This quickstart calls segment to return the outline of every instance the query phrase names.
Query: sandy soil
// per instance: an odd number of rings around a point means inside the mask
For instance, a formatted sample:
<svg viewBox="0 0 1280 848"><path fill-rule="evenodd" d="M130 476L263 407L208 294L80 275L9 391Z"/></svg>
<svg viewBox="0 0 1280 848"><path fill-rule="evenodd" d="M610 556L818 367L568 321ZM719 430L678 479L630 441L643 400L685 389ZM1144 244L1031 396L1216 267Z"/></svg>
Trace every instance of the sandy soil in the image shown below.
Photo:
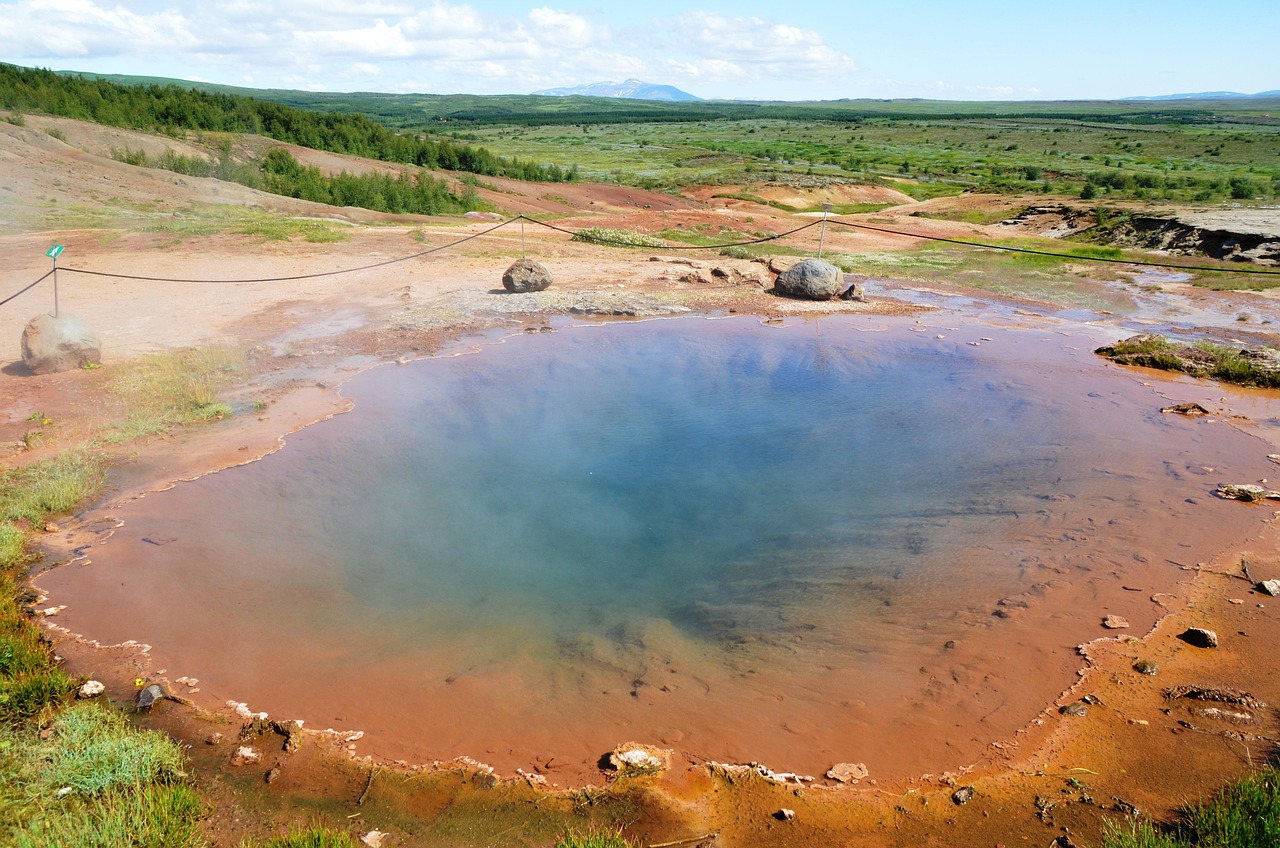
<svg viewBox="0 0 1280 848"><path fill-rule="evenodd" d="M696 252L601 249L529 223L486 233L492 223L398 218L277 198L226 184L126 166L108 159L111 147L184 149L170 140L28 116L24 128L0 122L1 298L49 270L44 253L51 241L66 245L62 268L225 281L316 273L385 262L474 235L481 237L431 255L351 274L267 283L189 284L59 273L60 308L78 315L104 340L104 367L152 351L228 341L255 346L256 373L240 392L270 399L269 411L133 446L115 470L111 499L126 498L274 450L282 435L345 408L332 386L371 364L432 351L467 332L495 326L539 326L547 314L671 314L683 310L792 315L831 309L900 313L919 310L912 285L885 283L867 304L808 305L767 295L772 276L766 266ZM1243 576L1242 559L1256 580L1280 577L1277 529L1186 567L1186 582L1157 601L1168 612L1150 632L1097 641L1081 649L1091 668L1010 745L998 743L972 768L890 784L868 780L852 788L781 785L747 769L718 769L682 758L663 776L618 783L592 800L536 792L537 778L514 776L490 790L473 763L449 763L409 789L379 782L372 806L354 811L406 844L468 844L442 835L456 810L482 811L467 821L478 841L494 840L494 810L540 804L564 819L629 824L631 834L655 843L719 833L714 845L844 845L1043 844L1062 836L1097 845L1103 815L1120 818L1130 805L1163 817L1187 799L1203 796L1272 752L1280 732L1273 710L1165 697L1175 685L1233 687L1266 704L1280 704L1280 677L1271 647L1280 636L1279 604L1257 594ZM220 802L209 825L215 844L232 845L328 798L344 816L372 773L340 737L316 736L301 755L274 755L285 776L266 792L257 770L251 778L227 766L225 746L196 745L197 781ZM19 362L18 340L26 320L52 306L48 282L0 309L0 455L11 466L71 443L90 430L103 407L90 372L31 377ZM612 186L533 186L494 179L485 191L507 212L564 211L564 226L616 226L645 231L712 223L743 230L786 230L812 220L701 191L686 199ZM341 222L349 237L338 243L274 242L232 234L182 238L149 227L215 207L250 207ZM138 652L109 653L60 636L58 646L73 673L99 676L119 701L131 697L135 677L162 675ZM1268 439L1274 396L1186 382L1184 395ZM196 744L216 728L232 738L243 720L229 711L214 715L165 707L146 720ZM523 251L549 265L558 281L547 293L517 298L501 293L500 274ZM877 215L923 232L962 237L987 232L978 226L911 216L913 203ZM889 250L912 245L909 238L828 230L831 251ZM1223 638L1216 652L1191 647L1176 637L1189 626L1212 626ZM36 411L57 421L38 450L19 449ZM1000 303L1003 313L1030 322L1056 321L1036 305ZM1232 295L1203 295L1203 303L1225 326L1234 315ZM90 534L110 528L93 512L66 528ZM1087 716L1060 715L1057 708L1088 695ZM316 155L326 169L381 167ZM1132 670L1140 657L1161 664L1155 678ZM957 786L975 786L974 800L962 805L951 800ZM810 228L787 243L816 247L817 231ZM789 823L772 817L783 807L797 812ZM62 131L68 144L46 134L50 127Z"/></svg>

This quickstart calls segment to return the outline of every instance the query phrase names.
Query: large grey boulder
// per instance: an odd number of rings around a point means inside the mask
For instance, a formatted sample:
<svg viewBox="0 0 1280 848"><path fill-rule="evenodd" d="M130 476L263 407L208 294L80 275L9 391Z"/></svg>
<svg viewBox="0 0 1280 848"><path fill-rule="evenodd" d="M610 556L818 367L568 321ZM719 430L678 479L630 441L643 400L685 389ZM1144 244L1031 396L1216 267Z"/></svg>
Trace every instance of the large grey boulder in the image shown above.
<svg viewBox="0 0 1280 848"><path fill-rule="evenodd" d="M507 291L515 293L541 291L547 289L552 284L553 280L551 273L545 266L533 260L522 258L511 265L503 275L502 282Z"/></svg>
<svg viewBox="0 0 1280 848"><path fill-rule="evenodd" d="M775 292L788 296L813 300L829 300L841 294L845 287L843 272L835 266L818 259L805 259L780 274L775 281Z"/></svg>
<svg viewBox="0 0 1280 848"><path fill-rule="evenodd" d="M24 329L21 340L21 350L23 361L33 374L50 374L79 368L89 363L99 363L101 356L101 342L76 316L63 312L58 316L43 314L32 319Z"/></svg>

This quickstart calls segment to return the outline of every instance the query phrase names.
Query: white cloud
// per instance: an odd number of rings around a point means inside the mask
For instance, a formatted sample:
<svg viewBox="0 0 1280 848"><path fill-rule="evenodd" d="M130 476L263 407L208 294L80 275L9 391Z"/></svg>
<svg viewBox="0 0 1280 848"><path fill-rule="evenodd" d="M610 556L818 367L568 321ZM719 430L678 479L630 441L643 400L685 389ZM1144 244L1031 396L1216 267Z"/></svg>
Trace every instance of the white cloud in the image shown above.
<svg viewBox="0 0 1280 848"><path fill-rule="evenodd" d="M198 43L179 12L166 10L151 14L137 14L121 6L111 8L100 6L91 0L21 0L5 7L6 13L0 21L0 54L17 58L38 57L90 57L106 55L145 55L189 49Z"/></svg>
<svg viewBox="0 0 1280 848"><path fill-rule="evenodd" d="M711 59L726 59L743 66L758 65L786 68L808 74L826 72L844 72L856 70L856 65L850 57L829 47L818 32L756 17L732 17L710 12L692 12L679 17L678 28L683 40L704 57Z"/></svg>
<svg viewBox="0 0 1280 848"><path fill-rule="evenodd" d="M649 28L617 32L608 24L608 10L578 12L540 4L518 14L497 13L485 4L438 0L232 0L215 4L190 0L0 0L0 58L36 64L62 57L93 58L79 67L121 73L154 73L167 63L162 75L248 82L267 87L335 88L350 80L377 78L383 90L498 92L517 91L633 77L690 88L734 84L746 97L795 79L812 80L857 69L851 58L826 44L821 33L780 21L702 12L654 22Z"/></svg>

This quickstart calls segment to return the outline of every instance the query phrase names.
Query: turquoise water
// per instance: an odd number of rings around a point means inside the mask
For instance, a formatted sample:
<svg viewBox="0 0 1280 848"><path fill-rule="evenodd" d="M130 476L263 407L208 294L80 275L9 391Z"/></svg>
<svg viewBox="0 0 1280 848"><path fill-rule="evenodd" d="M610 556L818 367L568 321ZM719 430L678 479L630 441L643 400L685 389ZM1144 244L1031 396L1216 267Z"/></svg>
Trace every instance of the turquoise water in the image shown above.
<svg viewBox="0 0 1280 848"><path fill-rule="evenodd" d="M151 495L121 511L124 525L85 570L67 569L43 579L73 629L104 641L142 640L167 672L201 677L205 697L247 699L254 707L367 731L385 751L421 758L471 754L516 767L552 750L586 762L630 737L789 768L862 760L884 770L934 767L920 746L958 757L1025 723L1073 679L1078 642L1097 637L1104 612L1127 615L1140 633L1161 611L1147 597L1182 577L1169 563L1200 557L1254 519L1208 496L1217 480L1264 475L1265 449L1226 425L1160 415L1163 396L1089 354L1090 338L1051 330L916 327L906 320L846 317L768 327L752 319L697 319L577 326L479 343L473 354L373 369L345 386L355 410L304 430L271 457Z"/></svg>

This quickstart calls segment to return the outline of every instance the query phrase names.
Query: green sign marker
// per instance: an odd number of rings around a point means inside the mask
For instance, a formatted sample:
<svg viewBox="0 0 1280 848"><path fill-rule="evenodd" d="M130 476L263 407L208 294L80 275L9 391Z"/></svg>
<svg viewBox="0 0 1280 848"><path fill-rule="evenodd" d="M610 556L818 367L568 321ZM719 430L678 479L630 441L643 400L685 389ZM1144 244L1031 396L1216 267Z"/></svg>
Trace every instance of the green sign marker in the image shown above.
<svg viewBox="0 0 1280 848"><path fill-rule="evenodd" d="M55 259L64 251L64 247L59 244L55 244L47 251L46 256Z"/></svg>

